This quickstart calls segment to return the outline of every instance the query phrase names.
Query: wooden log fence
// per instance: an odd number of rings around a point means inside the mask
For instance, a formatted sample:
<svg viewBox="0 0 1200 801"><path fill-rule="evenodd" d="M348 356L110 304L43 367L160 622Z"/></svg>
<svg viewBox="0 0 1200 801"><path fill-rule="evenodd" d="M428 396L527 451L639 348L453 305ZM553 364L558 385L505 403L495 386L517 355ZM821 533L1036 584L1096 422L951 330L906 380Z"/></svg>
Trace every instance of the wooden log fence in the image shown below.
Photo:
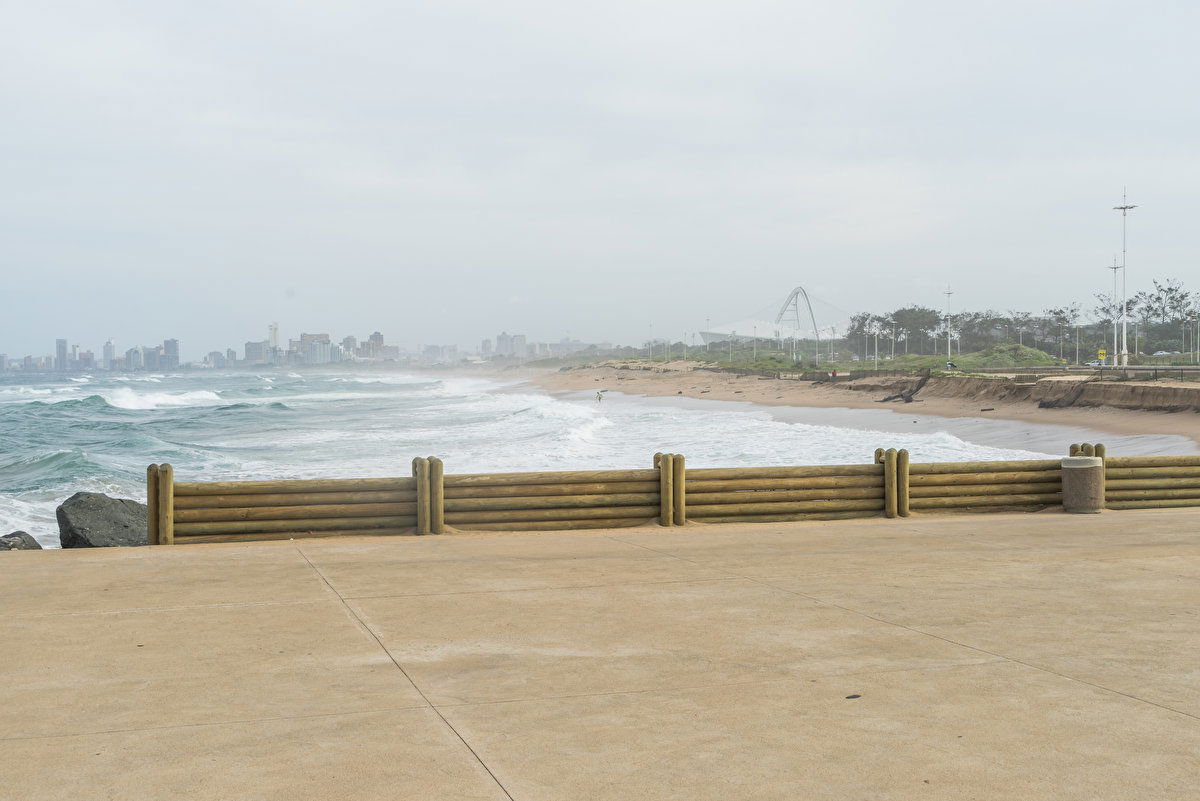
<svg viewBox="0 0 1200 801"><path fill-rule="evenodd" d="M441 458L415 457L409 477L262 481L177 482L171 464L152 464L147 469L148 538L151 544L281 539L352 535L428 535L454 531L535 531L601 529L653 524L669 527L702 524L909 517L913 513L993 512L1042 509L1062 505L1062 464L1056 459L977 462L912 463L906 450L878 448L869 464L688 469L683 454L655 453L651 469L469 474L446 474ZM1103 444L1071 444L1068 455L1101 457L1105 468L1105 505L1109 510L1200 506L1200 456L1107 457Z"/></svg>

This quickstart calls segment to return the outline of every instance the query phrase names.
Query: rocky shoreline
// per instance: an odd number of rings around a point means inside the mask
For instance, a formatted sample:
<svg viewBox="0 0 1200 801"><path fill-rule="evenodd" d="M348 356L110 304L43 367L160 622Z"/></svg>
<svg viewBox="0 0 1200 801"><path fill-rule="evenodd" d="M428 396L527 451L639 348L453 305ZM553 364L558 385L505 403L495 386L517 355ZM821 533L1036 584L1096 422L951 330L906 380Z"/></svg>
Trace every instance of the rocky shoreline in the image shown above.
<svg viewBox="0 0 1200 801"><path fill-rule="evenodd" d="M131 499L113 498L102 493L77 492L61 504L56 511L61 548L120 547L144 546L148 544L147 517L147 506ZM17 531L0 537L0 550L40 550L44 547L29 532Z"/></svg>

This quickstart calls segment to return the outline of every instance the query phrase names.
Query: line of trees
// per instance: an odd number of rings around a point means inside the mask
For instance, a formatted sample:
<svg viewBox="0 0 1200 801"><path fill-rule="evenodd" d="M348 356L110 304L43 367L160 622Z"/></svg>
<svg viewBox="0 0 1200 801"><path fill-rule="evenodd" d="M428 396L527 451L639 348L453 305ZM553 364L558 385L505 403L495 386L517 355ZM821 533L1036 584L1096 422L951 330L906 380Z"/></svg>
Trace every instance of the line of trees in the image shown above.
<svg viewBox="0 0 1200 801"><path fill-rule="evenodd" d="M852 350L862 349L864 357L871 341L877 337L895 345L896 354L946 354L948 332L953 353L978 351L999 344L1022 344L1074 361L1078 344L1080 361L1094 358L1098 349L1112 350L1112 331L1114 320L1120 320L1121 300L1104 294L1096 294L1086 322L1079 303L1044 310L1039 314L1018 310L960 311L947 317L944 312L918 305L907 306L885 314L862 312L854 315L845 337ZM1197 349L1197 322L1200 318L1200 292L1190 292L1177 280L1153 281L1154 291L1142 291L1128 298L1129 353L1153 354L1157 352L1188 352Z"/></svg>

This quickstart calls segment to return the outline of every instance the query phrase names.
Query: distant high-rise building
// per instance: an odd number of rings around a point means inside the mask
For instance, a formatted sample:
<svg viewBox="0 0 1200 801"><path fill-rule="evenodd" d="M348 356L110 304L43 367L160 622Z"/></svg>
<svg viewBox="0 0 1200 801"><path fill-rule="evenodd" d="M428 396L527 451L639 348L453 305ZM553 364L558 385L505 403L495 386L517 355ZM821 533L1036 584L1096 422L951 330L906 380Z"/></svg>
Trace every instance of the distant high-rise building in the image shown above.
<svg viewBox="0 0 1200 801"><path fill-rule="evenodd" d="M22 361L22 368L23 372L31 372L33 369L33 359L31 355L26 355Z"/></svg>
<svg viewBox="0 0 1200 801"><path fill-rule="evenodd" d="M113 363L115 359L115 345L112 339L108 339L103 347L103 356L102 365L103 369L108 370L114 369Z"/></svg>
<svg viewBox="0 0 1200 801"><path fill-rule="evenodd" d="M375 331L369 336L367 340L360 349L360 354L368 358L381 358L385 347L384 338L381 332Z"/></svg>
<svg viewBox="0 0 1200 801"><path fill-rule="evenodd" d="M236 352L234 349L230 348L226 350L226 360L227 366L231 367L235 365L237 361Z"/></svg>
<svg viewBox="0 0 1200 801"><path fill-rule="evenodd" d="M0 372L6 372L8 369L8 358L7 354L0 353Z"/></svg>
<svg viewBox="0 0 1200 801"><path fill-rule="evenodd" d="M245 361L247 364L254 365L265 364L268 360L268 350L270 346L268 341L260 342L246 342L244 347Z"/></svg>
<svg viewBox="0 0 1200 801"><path fill-rule="evenodd" d="M511 338L511 355L521 358L524 358L527 354L526 336L522 334L514 334Z"/></svg>
<svg viewBox="0 0 1200 801"><path fill-rule="evenodd" d="M125 358L125 366L127 370L136 370L144 368L143 349L139 347L135 347L126 351Z"/></svg>
<svg viewBox="0 0 1200 801"><path fill-rule="evenodd" d="M481 344L480 351L482 355L487 356L491 355L493 350L492 343L491 339L484 339Z"/></svg>
<svg viewBox="0 0 1200 801"><path fill-rule="evenodd" d="M513 348L512 337L506 332L501 332L496 338L496 354L499 356L511 356L513 353Z"/></svg>
<svg viewBox="0 0 1200 801"><path fill-rule="evenodd" d="M227 367L225 355L219 351L213 351L206 354L205 361L208 367L220 369Z"/></svg>
<svg viewBox="0 0 1200 801"><path fill-rule="evenodd" d="M267 342L269 347L276 350L279 346L279 328L278 323L271 323L268 327L268 332L269 334Z"/></svg>
<svg viewBox="0 0 1200 801"><path fill-rule="evenodd" d="M310 365L321 365L330 363L332 359L332 347L327 335L314 335L306 343L304 352L304 363ZM305 337L310 335L301 335Z"/></svg>
<svg viewBox="0 0 1200 801"><path fill-rule="evenodd" d="M68 344L66 339L57 339L56 344L55 369L59 372L66 372L68 369L68 352L67 348Z"/></svg>
<svg viewBox="0 0 1200 801"><path fill-rule="evenodd" d="M141 348L142 366L149 371L157 371L163 369L162 364L162 346L144 346Z"/></svg>
<svg viewBox="0 0 1200 801"><path fill-rule="evenodd" d="M76 354L75 364L76 369L89 371L95 369L95 357L93 352L89 351L83 351Z"/></svg>
<svg viewBox="0 0 1200 801"><path fill-rule="evenodd" d="M168 370L178 369L180 365L179 346L178 340L174 339L168 339L163 342L161 363L159 369Z"/></svg>
<svg viewBox="0 0 1200 801"><path fill-rule="evenodd" d="M351 335L344 337L341 343L342 350L347 358L357 354L358 346L357 338Z"/></svg>

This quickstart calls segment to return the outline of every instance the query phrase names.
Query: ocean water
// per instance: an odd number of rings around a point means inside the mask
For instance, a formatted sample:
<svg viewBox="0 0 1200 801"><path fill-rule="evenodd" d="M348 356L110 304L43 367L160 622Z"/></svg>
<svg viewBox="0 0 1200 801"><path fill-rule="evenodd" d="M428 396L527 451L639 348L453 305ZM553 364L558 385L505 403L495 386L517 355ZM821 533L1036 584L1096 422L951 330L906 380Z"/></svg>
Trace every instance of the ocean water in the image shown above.
<svg viewBox="0 0 1200 801"><path fill-rule="evenodd" d="M21 382L0 379L0 532L27 530L48 547L58 546L55 506L75 491L88 490L145 501L145 465L170 462L178 480L231 480L410 475L412 457L435 455L444 459L447 472L466 472L649 467L655 451L685 453L692 467L866 463L880 444L908 449L916 461L1042 458L1044 453L984 446L944 432L901 433L783 421L766 410L676 406L627 398L598 402L588 393L553 396L509 382L463 377L374 373L205 372L172 375L88 376Z"/></svg>

